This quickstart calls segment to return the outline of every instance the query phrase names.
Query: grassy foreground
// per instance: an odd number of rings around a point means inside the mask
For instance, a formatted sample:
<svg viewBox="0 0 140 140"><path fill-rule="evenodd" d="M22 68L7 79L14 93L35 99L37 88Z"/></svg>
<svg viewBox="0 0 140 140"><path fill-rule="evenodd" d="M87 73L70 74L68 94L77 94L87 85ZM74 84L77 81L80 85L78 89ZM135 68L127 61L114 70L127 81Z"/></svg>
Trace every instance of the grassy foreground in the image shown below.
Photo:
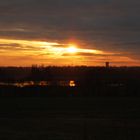
<svg viewBox="0 0 140 140"><path fill-rule="evenodd" d="M23 140L23 139L30 140L46 139L47 140L109 140L131 140L140 139L140 98L124 97L110 97L102 98L104 97L84 98L43 98L33 97L27 98L0 98L0 139Z"/></svg>

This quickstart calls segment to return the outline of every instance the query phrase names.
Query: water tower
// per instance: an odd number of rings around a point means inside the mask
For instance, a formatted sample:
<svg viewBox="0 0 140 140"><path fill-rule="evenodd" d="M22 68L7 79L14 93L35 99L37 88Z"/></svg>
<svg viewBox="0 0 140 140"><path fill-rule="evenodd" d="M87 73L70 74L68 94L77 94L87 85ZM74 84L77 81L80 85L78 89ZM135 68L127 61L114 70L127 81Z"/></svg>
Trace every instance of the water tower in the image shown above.
<svg viewBox="0 0 140 140"><path fill-rule="evenodd" d="M105 67L108 68L110 67L110 63L109 62L105 62Z"/></svg>

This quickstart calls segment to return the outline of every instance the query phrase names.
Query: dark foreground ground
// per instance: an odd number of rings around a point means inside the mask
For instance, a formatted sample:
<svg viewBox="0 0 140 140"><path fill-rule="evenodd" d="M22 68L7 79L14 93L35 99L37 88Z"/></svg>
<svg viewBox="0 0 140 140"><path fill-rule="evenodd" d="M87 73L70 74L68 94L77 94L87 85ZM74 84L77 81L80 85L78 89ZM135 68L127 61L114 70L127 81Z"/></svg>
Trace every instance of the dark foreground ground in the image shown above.
<svg viewBox="0 0 140 140"><path fill-rule="evenodd" d="M8 140L6 139L15 140L140 140L140 98L134 97L107 97L77 98L60 98L34 97L14 98L0 98L0 140Z"/></svg>

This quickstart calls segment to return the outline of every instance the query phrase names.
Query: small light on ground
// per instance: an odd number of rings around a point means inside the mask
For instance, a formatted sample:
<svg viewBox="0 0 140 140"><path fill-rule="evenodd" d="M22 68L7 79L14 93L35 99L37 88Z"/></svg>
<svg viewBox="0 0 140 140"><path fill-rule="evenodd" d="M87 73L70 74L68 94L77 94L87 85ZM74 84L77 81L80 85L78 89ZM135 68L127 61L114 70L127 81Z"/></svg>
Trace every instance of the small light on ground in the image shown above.
<svg viewBox="0 0 140 140"><path fill-rule="evenodd" d="M76 86L75 81L71 80L69 83L70 88L71 87L75 87Z"/></svg>

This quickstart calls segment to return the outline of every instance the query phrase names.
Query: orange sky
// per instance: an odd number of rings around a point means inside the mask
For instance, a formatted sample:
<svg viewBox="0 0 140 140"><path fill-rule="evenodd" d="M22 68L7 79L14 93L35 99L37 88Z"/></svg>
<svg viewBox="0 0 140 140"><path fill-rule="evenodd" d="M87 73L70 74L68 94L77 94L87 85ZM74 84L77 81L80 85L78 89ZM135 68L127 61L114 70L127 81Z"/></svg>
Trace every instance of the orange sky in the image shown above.
<svg viewBox="0 0 140 140"><path fill-rule="evenodd" d="M140 66L140 4L140 0L0 0L0 66L30 66L33 64L42 65L84 65L91 66L104 65L106 61L110 61L112 66ZM71 52L68 48L72 45L76 46L75 52Z"/></svg>
<svg viewBox="0 0 140 140"><path fill-rule="evenodd" d="M66 65L85 65L89 66L104 65L105 61L109 61L111 62L113 66L117 66L124 65L122 66L128 65L126 66L133 65L140 65L139 61L132 59L130 55L125 55L121 52L112 52L114 51L109 52L102 50L97 50L95 45L94 48L96 49L89 49L85 46L86 50L82 45L81 49L80 44L72 43L64 43L39 41L31 40L26 40L6 39L0 39L0 65L3 66L30 66L34 64L41 65L47 65L45 66L51 65L55 65L59 66Z"/></svg>

